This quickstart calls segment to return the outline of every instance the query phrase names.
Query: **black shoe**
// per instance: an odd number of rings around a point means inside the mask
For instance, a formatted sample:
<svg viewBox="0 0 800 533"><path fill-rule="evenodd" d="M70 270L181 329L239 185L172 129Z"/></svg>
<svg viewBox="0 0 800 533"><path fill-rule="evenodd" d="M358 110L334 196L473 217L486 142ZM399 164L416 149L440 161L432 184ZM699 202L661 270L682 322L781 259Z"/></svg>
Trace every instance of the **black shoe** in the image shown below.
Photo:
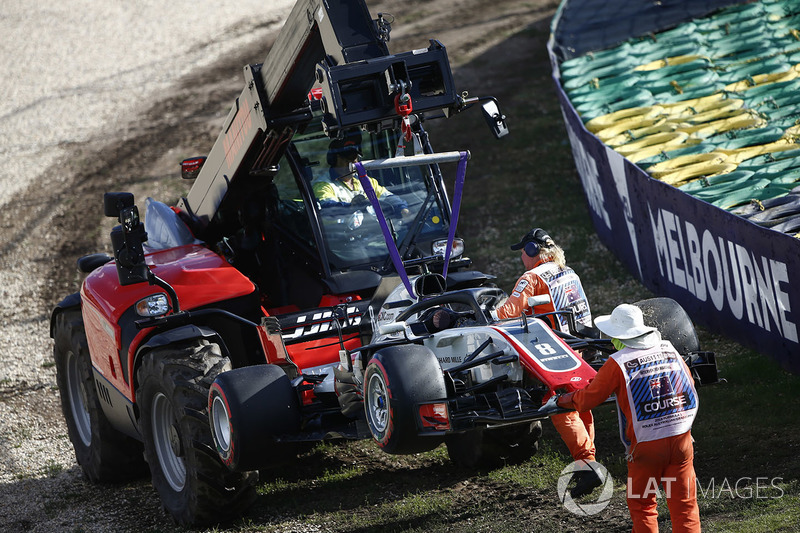
<svg viewBox="0 0 800 533"><path fill-rule="evenodd" d="M573 476L576 481L575 486L570 489L570 494L574 499L591 493L596 488L602 484L602 480L599 475L595 470L591 469L577 472Z"/></svg>

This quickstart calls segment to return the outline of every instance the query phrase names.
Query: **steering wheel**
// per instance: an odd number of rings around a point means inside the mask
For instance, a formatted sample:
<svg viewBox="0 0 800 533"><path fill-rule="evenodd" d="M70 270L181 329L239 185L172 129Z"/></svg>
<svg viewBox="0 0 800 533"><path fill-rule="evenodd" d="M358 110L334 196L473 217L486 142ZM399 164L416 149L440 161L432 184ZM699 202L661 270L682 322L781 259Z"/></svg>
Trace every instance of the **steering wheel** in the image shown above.
<svg viewBox="0 0 800 533"><path fill-rule="evenodd" d="M413 315L434 307L450 304L462 304L470 307L471 311L479 325L489 325L489 320L486 315L487 308L485 302L488 297L502 297L504 294L501 289L494 287L480 287L453 291L418 302L408 307L394 319L398 322L406 320Z"/></svg>

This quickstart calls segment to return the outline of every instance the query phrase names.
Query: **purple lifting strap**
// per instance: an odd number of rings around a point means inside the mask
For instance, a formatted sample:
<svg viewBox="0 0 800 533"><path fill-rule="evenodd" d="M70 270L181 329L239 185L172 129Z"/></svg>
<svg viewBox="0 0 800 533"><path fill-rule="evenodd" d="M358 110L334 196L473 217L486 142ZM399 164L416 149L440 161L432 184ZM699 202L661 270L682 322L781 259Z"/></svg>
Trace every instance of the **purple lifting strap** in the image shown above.
<svg viewBox="0 0 800 533"><path fill-rule="evenodd" d="M450 257L454 240L460 209L462 194L466 171L467 161L469 157L469 152L460 152L460 155L454 187L454 196L452 208L452 216L446 250L444 261L443 276L446 281L448 270Z"/></svg>
<svg viewBox="0 0 800 533"><path fill-rule="evenodd" d="M360 161L355 163L355 166L359 180L366 195L374 209L392 260L396 270L400 276L409 294L414 298L414 292L404 267L395 242L390 231L376 194L368 178L362 163Z"/></svg>
<svg viewBox="0 0 800 533"><path fill-rule="evenodd" d="M394 266L406 289L412 298L416 298L414 291L404 267L396 244L387 223L376 194L367 176L366 170L361 162L356 162L355 166L359 180L366 195L374 209ZM443 275L446 279L460 208L469 152L459 152L459 159L454 189L454 195L450 228L444 261Z"/></svg>

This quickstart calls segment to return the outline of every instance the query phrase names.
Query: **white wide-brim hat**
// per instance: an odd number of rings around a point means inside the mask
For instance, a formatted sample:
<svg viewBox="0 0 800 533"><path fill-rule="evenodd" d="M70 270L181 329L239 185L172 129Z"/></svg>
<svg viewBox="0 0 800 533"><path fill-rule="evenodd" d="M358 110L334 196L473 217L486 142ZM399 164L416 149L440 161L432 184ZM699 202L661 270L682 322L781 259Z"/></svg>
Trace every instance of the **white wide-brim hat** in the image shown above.
<svg viewBox="0 0 800 533"><path fill-rule="evenodd" d="M612 311L611 315L598 316L595 320L595 324L598 329L605 334L613 338L623 340L636 338L657 331L657 328L645 325L641 309L634 305L628 304L620 304Z"/></svg>

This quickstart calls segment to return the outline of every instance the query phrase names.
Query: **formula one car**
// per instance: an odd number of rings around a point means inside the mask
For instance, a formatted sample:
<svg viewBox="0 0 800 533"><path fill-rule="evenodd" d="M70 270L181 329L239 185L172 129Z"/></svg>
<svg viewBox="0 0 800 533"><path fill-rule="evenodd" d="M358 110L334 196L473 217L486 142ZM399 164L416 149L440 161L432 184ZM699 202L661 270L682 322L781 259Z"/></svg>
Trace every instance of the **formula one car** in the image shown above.
<svg viewBox="0 0 800 533"><path fill-rule="evenodd" d="M398 287L386 301L375 328L374 342L355 351L350 362L344 360L337 371L338 382L355 384L350 394L361 392L370 432L383 450L390 453L411 453L432 448L444 441L453 462L470 467L528 459L535 450L541 430L540 420L561 411L543 407L543 401L555 392L569 392L585 387L615 347L595 329L577 327L571 310L493 322L489 310L506 295L497 288L483 287L444 292L412 303L403 287ZM637 302L650 324L655 325L684 357L699 385L717 382L715 354L699 350L698 338L686 312L672 299L656 298ZM569 325L569 333L552 327L551 315L563 315ZM531 307L547 302L548 296L532 298Z"/></svg>

